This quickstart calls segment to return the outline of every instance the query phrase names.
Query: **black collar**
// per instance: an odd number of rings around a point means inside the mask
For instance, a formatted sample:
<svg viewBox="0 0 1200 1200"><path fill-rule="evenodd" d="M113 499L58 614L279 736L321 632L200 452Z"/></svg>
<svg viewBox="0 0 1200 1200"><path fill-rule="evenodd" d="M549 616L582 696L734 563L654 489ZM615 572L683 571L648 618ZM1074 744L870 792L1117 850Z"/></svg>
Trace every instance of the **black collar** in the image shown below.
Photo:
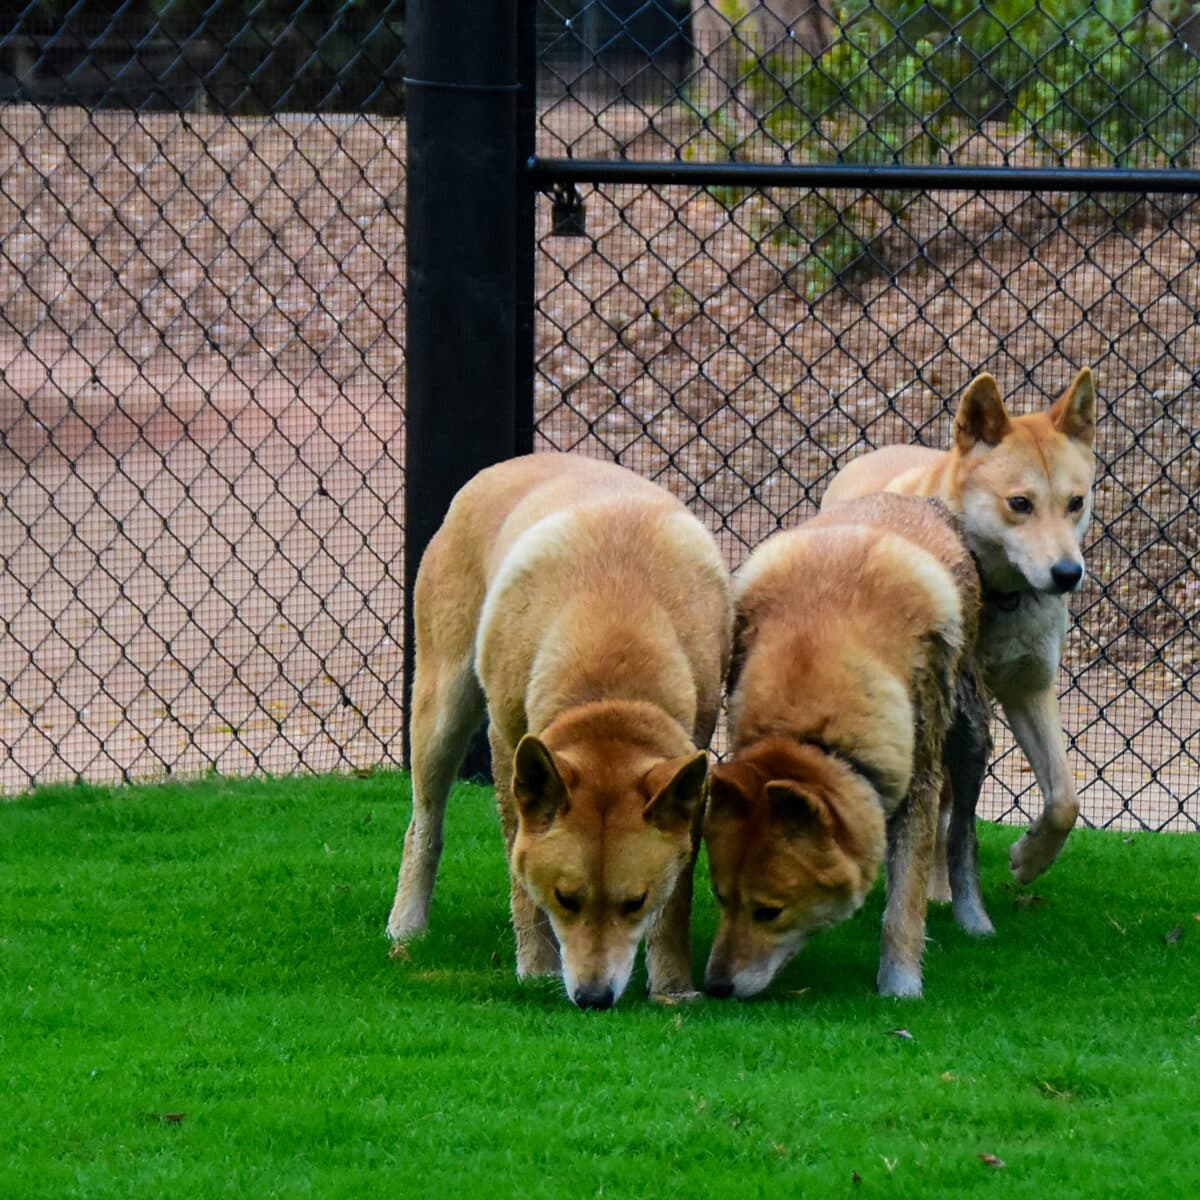
<svg viewBox="0 0 1200 1200"><path fill-rule="evenodd" d="M1020 605L1022 597L1032 593L1032 588L1026 588L1013 591L1003 591L987 588L983 581L983 573L977 556L974 552L970 551L980 581L981 591L981 598L984 605L994 610L1009 613L1017 611Z"/></svg>
<svg viewBox="0 0 1200 1200"><path fill-rule="evenodd" d="M1025 589L1008 592L984 589L982 593L982 599L985 606L1007 613L1015 612L1019 608L1022 597L1028 594L1032 589Z"/></svg>
<svg viewBox="0 0 1200 1200"><path fill-rule="evenodd" d="M886 785L881 774L873 767L841 749L815 737L796 737L798 744L811 746L824 754L841 762L865 781L878 796L900 799L903 797L895 797L890 787Z"/></svg>

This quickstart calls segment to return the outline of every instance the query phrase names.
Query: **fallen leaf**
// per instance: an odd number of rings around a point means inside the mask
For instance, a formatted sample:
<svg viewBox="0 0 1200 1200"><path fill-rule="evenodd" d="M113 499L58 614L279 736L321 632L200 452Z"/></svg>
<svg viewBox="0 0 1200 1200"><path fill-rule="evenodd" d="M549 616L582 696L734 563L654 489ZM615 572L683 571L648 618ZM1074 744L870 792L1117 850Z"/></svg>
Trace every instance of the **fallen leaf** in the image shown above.
<svg viewBox="0 0 1200 1200"><path fill-rule="evenodd" d="M1058 1089L1047 1081L1043 1081L1043 1087L1047 1092L1061 1099L1067 1100L1071 1100L1071 1092Z"/></svg>
<svg viewBox="0 0 1200 1200"><path fill-rule="evenodd" d="M978 1157L985 1165L994 1169L1002 1169L1006 1166L1005 1162L995 1155L988 1153L979 1153Z"/></svg>
<svg viewBox="0 0 1200 1200"><path fill-rule="evenodd" d="M654 993L650 996L651 1002L664 1006L674 1006L679 1003L679 999L674 995L667 993Z"/></svg>
<svg viewBox="0 0 1200 1200"><path fill-rule="evenodd" d="M1200 922L1200 913L1197 913L1193 915L1193 919L1196 921Z"/></svg>
<svg viewBox="0 0 1200 1200"><path fill-rule="evenodd" d="M1126 929L1115 920L1110 914L1106 912L1105 916L1109 923L1123 935L1126 935Z"/></svg>
<svg viewBox="0 0 1200 1200"><path fill-rule="evenodd" d="M908 1030L903 1028L899 1028L887 1031L889 1035L908 1040L915 1040L913 1034Z"/></svg>
<svg viewBox="0 0 1200 1200"><path fill-rule="evenodd" d="M411 962L411 956L407 944L400 942L394 942L391 947L388 954L388 959L404 962Z"/></svg>
<svg viewBox="0 0 1200 1200"><path fill-rule="evenodd" d="M782 1144L776 1143L771 1146L777 1155L783 1156L787 1156L789 1152L786 1146Z"/></svg>
<svg viewBox="0 0 1200 1200"><path fill-rule="evenodd" d="M1021 910L1027 909L1045 904L1044 898L1039 895L1020 895L1014 899L1014 908Z"/></svg>
<svg viewBox="0 0 1200 1200"><path fill-rule="evenodd" d="M1164 940L1167 945L1172 945L1178 942L1182 935L1182 926L1176 926L1164 935Z"/></svg>
<svg viewBox="0 0 1200 1200"><path fill-rule="evenodd" d="M950 1083L951 1082L955 1082L956 1078L952 1072L946 1071L940 1077L942 1082Z"/></svg>
<svg viewBox="0 0 1200 1200"><path fill-rule="evenodd" d="M811 991L811 987L806 987L798 989L792 990L787 994L792 996L799 997L806 995ZM1196 919L1200 919L1199 915Z"/></svg>
<svg viewBox="0 0 1200 1200"><path fill-rule="evenodd" d="M174 1112L161 1114L161 1120L165 1123L177 1124L182 1122L185 1118L186 1114L181 1112Z"/></svg>
<svg viewBox="0 0 1200 1200"><path fill-rule="evenodd" d="M861 1184L863 1180L861 1175L856 1171L852 1170L851 1174L852 1182L855 1184Z"/></svg>

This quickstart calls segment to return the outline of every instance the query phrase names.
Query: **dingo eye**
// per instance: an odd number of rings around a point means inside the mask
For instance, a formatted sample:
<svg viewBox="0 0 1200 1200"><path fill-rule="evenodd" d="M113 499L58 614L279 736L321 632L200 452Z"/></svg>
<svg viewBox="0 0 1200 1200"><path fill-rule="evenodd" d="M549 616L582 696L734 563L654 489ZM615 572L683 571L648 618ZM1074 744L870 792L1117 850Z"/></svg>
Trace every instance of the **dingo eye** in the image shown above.
<svg viewBox="0 0 1200 1200"><path fill-rule="evenodd" d="M1033 509L1033 503L1025 496L1021 495L1017 495L1008 498L1008 505L1011 511L1018 514L1025 515L1032 513Z"/></svg>
<svg viewBox="0 0 1200 1200"><path fill-rule="evenodd" d="M562 909L569 913L576 914L580 912L582 908L582 899L576 895L567 895L563 893L558 889L555 889L555 898Z"/></svg>
<svg viewBox="0 0 1200 1200"><path fill-rule="evenodd" d="M755 921L762 923L770 923L779 917L783 910L781 906L775 906L763 905L755 908L753 915Z"/></svg>
<svg viewBox="0 0 1200 1200"><path fill-rule="evenodd" d="M648 893L643 892L641 896L623 901L620 905L620 910L623 915L631 916L639 912L644 906L646 902Z"/></svg>
<svg viewBox="0 0 1200 1200"><path fill-rule="evenodd" d="M1067 506L1067 513L1076 514L1082 511L1084 506L1084 496L1073 496L1070 500Z"/></svg>

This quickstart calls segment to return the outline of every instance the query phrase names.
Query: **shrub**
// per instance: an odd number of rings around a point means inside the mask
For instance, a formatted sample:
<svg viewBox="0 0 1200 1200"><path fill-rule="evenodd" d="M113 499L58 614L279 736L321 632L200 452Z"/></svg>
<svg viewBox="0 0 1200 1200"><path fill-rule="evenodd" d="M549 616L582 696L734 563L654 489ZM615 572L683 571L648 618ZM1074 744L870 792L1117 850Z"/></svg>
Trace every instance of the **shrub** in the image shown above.
<svg viewBox="0 0 1200 1200"><path fill-rule="evenodd" d="M798 49L747 54L741 72L764 138L794 162L942 163L974 153L969 136L983 131L989 152L1060 165L1084 155L1097 166L1182 166L1196 160L1200 106L1200 63L1178 44L1166 22L1138 0L1095 0L1084 10L1070 0L877 0L840 11L837 39L816 58ZM776 242L808 249L803 273L806 293L811 300L870 262L879 206L896 217L905 203L899 194L877 196L878 205L822 189L803 195L766 234ZM731 204L744 197L726 191L722 201Z"/></svg>

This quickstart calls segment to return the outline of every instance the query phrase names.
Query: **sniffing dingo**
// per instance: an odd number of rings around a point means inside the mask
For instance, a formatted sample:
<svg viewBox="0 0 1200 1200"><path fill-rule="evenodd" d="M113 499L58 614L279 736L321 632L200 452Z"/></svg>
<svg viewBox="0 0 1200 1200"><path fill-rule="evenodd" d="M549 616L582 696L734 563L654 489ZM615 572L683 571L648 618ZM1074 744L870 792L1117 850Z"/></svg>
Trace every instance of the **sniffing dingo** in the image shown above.
<svg viewBox="0 0 1200 1200"><path fill-rule="evenodd" d="M704 835L721 920L706 971L706 990L719 997L747 997L763 989L813 932L844 920L861 907L887 857L887 886L878 987L885 996L920 996L927 890L933 860L944 763L949 767L954 795L949 834L949 874L958 920L972 933L992 932L978 893L973 817L985 759L970 739L986 739L989 713L975 658L980 602L979 576L946 508L910 497L878 495L848 503L767 539L738 571L729 712L733 756L712 769Z"/></svg>
<svg viewBox="0 0 1200 1200"><path fill-rule="evenodd" d="M620 467L564 454L535 454L483 470L460 491L421 561L415 592L416 663L411 720L413 811L387 933L399 941L425 931L440 853L447 795L472 735L487 714L496 792L509 859L518 977L560 973L569 998L580 1007L609 1008L626 987L643 935L651 993L688 993L692 988L689 918L707 759L732 637L729 574L711 535L669 492Z"/></svg>

